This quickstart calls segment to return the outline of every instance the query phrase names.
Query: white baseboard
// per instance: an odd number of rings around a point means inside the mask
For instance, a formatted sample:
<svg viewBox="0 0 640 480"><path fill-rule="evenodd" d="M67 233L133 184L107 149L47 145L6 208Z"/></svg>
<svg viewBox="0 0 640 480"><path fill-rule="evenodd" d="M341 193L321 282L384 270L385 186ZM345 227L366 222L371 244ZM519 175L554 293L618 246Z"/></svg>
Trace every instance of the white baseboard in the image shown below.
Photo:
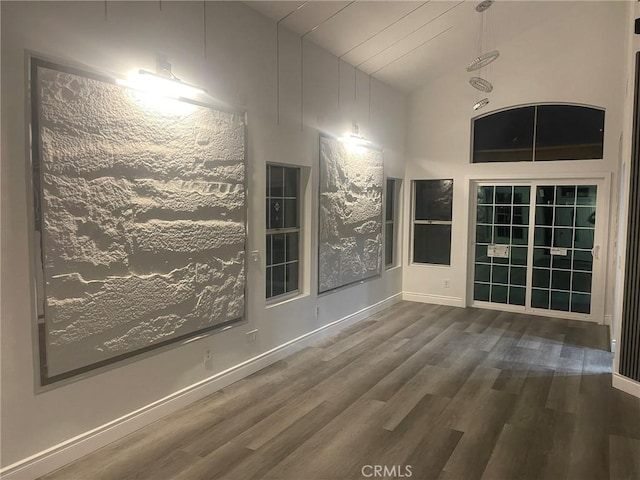
<svg viewBox="0 0 640 480"><path fill-rule="evenodd" d="M612 374L612 386L617 389L625 392L636 397L640 398L640 383L634 381L628 378L617 373Z"/></svg>
<svg viewBox="0 0 640 480"><path fill-rule="evenodd" d="M464 304L462 298L458 297L438 295L427 294L407 292L402 292L402 300L409 301L424 303L434 304L458 307L464 307Z"/></svg>
<svg viewBox="0 0 640 480"><path fill-rule="evenodd" d="M0 470L0 477L4 480L33 480L133 432L181 408L221 389L316 342L366 318L402 300L402 294L398 293L388 298L314 330L228 369L187 387L148 405L112 421L17 462Z"/></svg>

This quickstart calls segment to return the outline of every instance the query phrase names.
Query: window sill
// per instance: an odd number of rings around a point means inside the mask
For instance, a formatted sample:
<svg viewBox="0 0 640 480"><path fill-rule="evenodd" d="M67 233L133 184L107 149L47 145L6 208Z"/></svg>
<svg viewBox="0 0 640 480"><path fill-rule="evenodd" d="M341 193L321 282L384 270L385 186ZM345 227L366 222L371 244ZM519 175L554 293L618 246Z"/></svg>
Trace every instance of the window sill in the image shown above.
<svg viewBox="0 0 640 480"><path fill-rule="evenodd" d="M266 301L266 309L268 310L272 308L281 306L295 301L300 300L309 296L309 294L298 290L293 292L292 292L268 299Z"/></svg>
<svg viewBox="0 0 640 480"><path fill-rule="evenodd" d="M452 268L452 265L431 264L426 263L422 263L410 262L409 265L411 267L424 267L442 269L448 269Z"/></svg>

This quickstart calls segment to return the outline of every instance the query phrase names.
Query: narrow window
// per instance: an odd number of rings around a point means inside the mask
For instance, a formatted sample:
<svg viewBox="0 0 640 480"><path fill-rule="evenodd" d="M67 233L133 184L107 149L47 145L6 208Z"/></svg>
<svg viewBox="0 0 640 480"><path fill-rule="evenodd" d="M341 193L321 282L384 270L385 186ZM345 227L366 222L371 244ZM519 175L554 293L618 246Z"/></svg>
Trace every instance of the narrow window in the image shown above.
<svg viewBox="0 0 640 480"><path fill-rule="evenodd" d="M298 292L299 288L299 270L300 264L299 257L300 247L299 194L299 185L300 173L299 168L274 165L267 165L266 186L266 299Z"/></svg>
<svg viewBox="0 0 640 480"><path fill-rule="evenodd" d="M413 262L418 263L442 265L450 265L451 261L452 200L453 194L453 180L449 179L442 180L414 180L413 231Z"/></svg>
<svg viewBox="0 0 640 480"><path fill-rule="evenodd" d="M386 194L385 217L385 267L390 268L396 265L396 246L397 224L396 220L398 216L398 202L397 202L399 190L400 180L388 178L386 182Z"/></svg>

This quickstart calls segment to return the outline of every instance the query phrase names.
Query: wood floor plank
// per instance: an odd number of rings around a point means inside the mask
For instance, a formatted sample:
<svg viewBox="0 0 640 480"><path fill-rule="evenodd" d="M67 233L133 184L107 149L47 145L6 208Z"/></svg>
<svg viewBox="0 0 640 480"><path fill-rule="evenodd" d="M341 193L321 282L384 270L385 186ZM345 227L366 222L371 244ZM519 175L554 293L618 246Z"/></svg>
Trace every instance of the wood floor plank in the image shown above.
<svg viewBox="0 0 640 480"><path fill-rule="evenodd" d="M48 480L261 480L324 480L363 479L363 465L396 466L396 474L411 466L412 478L449 480L640 479L640 400L611 387L612 354L608 350L609 341L607 327L583 322L496 311L402 302L354 325L158 421L42 478Z"/></svg>

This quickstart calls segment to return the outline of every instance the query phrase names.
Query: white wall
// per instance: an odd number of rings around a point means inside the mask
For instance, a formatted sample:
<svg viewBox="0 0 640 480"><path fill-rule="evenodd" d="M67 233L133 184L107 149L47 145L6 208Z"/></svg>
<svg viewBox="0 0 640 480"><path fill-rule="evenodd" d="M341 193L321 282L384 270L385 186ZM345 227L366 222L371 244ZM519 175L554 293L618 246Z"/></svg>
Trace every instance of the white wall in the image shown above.
<svg viewBox="0 0 640 480"><path fill-rule="evenodd" d="M300 124L300 38L285 30L281 30L280 87L281 125L276 124L276 72L275 23L238 2L208 2L206 6L206 58L204 54L203 2L161 2L127 2L109 1L105 20L104 2L2 2L2 191L1 195L2 257L1 358L2 362L1 437L3 468L132 412L300 336L400 293L403 269L384 271L382 277L317 298L316 292L318 128L340 135L357 119L364 134L385 148L385 174L396 177L404 176L405 96L374 80L371 93L366 75L359 73L354 105L353 68L343 63L338 83L338 59L311 44L304 44L304 129ZM176 75L186 81L203 87L220 100L245 106L249 114L248 151L249 251L260 251L260 262L248 261L248 323L181 346L171 348L43 393L35 393L32 323L34 299L30 291L28 200L28 141L26 77L26 50L121 75L138 68L154 70L156 54L166 53ZM309 178L304 194L304 293L297 299L275 306L264 305L264 174L267 161L304 166L303 177ZM202 356L207 347L213 352L213 368L205 369ZM244 333L258 328L257 343L248 344Z"/></svg>
<svg viewBox="0 0 640 480"><path fill-rule="evenodd" d="M608 172L612 177L611 210L601 216L608 219L610 232L615 232L617 227L617 176L619 168L625 81L626 2L604 1L599 2L542 2L540 8L555 9L552 15L547 15L527 29L494 44L502 54L492 65L492 79L495 89L490 95L491 103L478 113L484 113L514 105L542 102L565 102L599 106L606 109L604 160L561 162L494 164L470 164L470 136L471 118L476 116L471 107L479 98L478 92L468 84L469 75L465 70L466 64L452 65L450 71L410 96L407 151L405 201L410 205L410 182L415 179L454 178L452 249L452 263L450 267L411 265L406 249L403 291L415 294L408 298L462 305L467 283L467 262L468 189L464 179L469 176L492 175L535 175ZM614 267L610 261L607 276L605 314L611 314L613 309ZM615 258L615 236L611 234L609 258ZM405 235L409 238L409 208L405 220ZM450 288L444 288L444 279L450 279ZM493 7L497 13L501 5L498 1ZM470 45L470 59L474 55Z"/></svg>

